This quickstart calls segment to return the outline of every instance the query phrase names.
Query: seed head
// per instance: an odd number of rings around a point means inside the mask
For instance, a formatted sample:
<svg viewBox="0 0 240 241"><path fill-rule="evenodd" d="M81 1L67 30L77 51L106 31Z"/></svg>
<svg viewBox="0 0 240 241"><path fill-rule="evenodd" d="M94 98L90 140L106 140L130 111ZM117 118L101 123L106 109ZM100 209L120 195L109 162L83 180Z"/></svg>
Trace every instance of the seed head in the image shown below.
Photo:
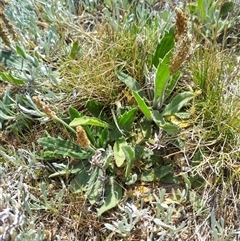
<svg viewBox="0 0 240 241"><path fill-rule="evenodd" d="M85 131L82 126L77 126L76 128L77 142L82 148L86 148L89 147L90 143L90 142L87 136Z"/></svg>
<svg viewBox="0 0 240 241"><path fill-rule="evenodd" d="M176 18L175 31L175 42L179 42L177 41L179 40L181 36L183 36L187 35L187 22L185 14L183 13L181 9L177 8L175 10L176 14Z"/></svg>
<svg viewBox="0 0 240 241"><path fill-rule="evenodd" d="M171 74L173 74L177 72L181 67L182 65L185 61L188 58L191 44L191 42L188 36L186 36L180 40L177 44L173 52L172 58L171 59L171 63L170 70Z"/></svg>
<svg viewBox="0 0 240 241"><path fill-rule="evenodd" d="M49 117L54 119L56 117L56 113L50 109L51 108L42 101L41 100L38 96L35 96L32 98L34 102L39 108L43 110L44 114L45 112L48 117L49 115Z"/></svg>
<svg viewBox="0 0 240 241"><path fill-rule="evenodd" d="M173 74L177 72L180 68L189 55L189 54L191 43L190 39L187 32L187 22L185 14L183 13L181 9L177 8L176 9L175 11L176 13L175 35L175 47L171 60L170 72Z"/></svg>

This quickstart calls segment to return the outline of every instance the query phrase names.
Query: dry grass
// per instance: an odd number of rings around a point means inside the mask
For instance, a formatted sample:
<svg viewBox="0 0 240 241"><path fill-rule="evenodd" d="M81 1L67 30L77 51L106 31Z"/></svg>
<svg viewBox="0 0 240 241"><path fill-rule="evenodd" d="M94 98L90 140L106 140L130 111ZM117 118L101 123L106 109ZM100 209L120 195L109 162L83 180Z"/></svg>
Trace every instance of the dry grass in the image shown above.
<svg viewBox="0 0 240 241"><path fill-rule="evenodd" d="M118 33L114 32L109 23L96 23L96 30L94 33L94 39L92 40L90 45L85 43L87 36L82 39L82 38L75 34L73 40L78 41L80 46L82 46L82 56L76 59L63 59L60 69L63 82L62 88L68 91L72 91L73 88L84 99L95 99L106 105L115 103L122 95L123 85L118 79L116 75L117 71L123 70L142 84L144 81L144 64L149 61L155 42L150 39L146 39L149 29L142 31L119 29ZM82 29L80 35L86 30Z"/></svg>

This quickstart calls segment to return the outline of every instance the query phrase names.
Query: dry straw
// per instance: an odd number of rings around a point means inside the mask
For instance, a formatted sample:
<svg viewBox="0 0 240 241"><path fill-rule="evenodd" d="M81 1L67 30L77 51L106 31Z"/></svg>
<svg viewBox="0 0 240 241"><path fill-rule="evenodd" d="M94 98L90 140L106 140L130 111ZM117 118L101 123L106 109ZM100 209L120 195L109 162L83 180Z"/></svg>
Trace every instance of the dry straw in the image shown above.
<svg viewBox="0 0 240 241"><path fill-rule="evenodd" d="M170 69L171 73L172 74L176 73L180 68L183 63L187 58L189 54L191 43L190 39L187 33L187 20L185 14L178 8L176 8L176 15L175 34L175 39L176 45L171 61L171 65Z"/></svg>
<svg viewBox="0 0 240 241"><path fill-rule="evenodd" d="M87 136L85 131L82 126L78 126L76 127L77 143L83 148L88 148L90 146L90 142Z"/></svg>
<svg viewBox="0 0 240 241"><path fill-rule="evenodd" d="M42 101L41 100L38 96L35 96L32 98L34 102L39 108L43 110L44 113L51 118L54 118L52 119L56 118L56 113L50 109L51 108Z"/></svg>

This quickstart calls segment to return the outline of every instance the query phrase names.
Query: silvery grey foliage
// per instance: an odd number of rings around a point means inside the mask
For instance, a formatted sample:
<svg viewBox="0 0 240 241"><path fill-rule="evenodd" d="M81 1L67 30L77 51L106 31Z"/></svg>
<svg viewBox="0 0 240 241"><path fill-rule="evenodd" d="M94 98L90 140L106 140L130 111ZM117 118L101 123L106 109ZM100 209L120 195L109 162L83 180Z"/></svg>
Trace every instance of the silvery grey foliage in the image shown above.
<svg viewBox="0 0 240 241"><path fill-rule="evenodd" d="M35 219L29 205L29 201L30 193L28 189L28 185L24 182L30 176L34 178L36 170L39 170L39 165L33 157L34 154L28 154L22 150L19 149L18 153L14 151L12 156L7 155L4 151L0 150L0 156L4 158L5 162L0 163L1 167L0 176L0 241L13 240L19 241L24 240L29 241L33 240L40 241L44 240L44 236L45 236L43 227L37 228L35 223Z"/></svg>

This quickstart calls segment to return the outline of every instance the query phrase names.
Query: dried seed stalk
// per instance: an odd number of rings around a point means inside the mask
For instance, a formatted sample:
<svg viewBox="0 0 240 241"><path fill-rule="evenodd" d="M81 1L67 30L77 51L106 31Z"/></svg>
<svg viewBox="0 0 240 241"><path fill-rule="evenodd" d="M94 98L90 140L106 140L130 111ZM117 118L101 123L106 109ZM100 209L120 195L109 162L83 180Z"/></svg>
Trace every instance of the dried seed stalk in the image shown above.
<svg viewBox="0 0 240 241"><path fill-rule="evenodd" d="M9 37L10 33L12 35L13 39L13 40L17 40L17 35L12 25L9 21L4 13L5 4L1 1L0 2L0 37L4 43L6 45L10 47L11 43Z"/></svg>
<svg viewBox="0 0 240 241"><path fill-rule="evenodd" d="M185 15L180 9L176 8L176 12L177 18L176 16L175 36L175 40L176 44L171 60L171 65L170 70L171 74L172 74L176 73L187 58L189 54L191 43L190 39L187 32L187 21Z"/></svg>

